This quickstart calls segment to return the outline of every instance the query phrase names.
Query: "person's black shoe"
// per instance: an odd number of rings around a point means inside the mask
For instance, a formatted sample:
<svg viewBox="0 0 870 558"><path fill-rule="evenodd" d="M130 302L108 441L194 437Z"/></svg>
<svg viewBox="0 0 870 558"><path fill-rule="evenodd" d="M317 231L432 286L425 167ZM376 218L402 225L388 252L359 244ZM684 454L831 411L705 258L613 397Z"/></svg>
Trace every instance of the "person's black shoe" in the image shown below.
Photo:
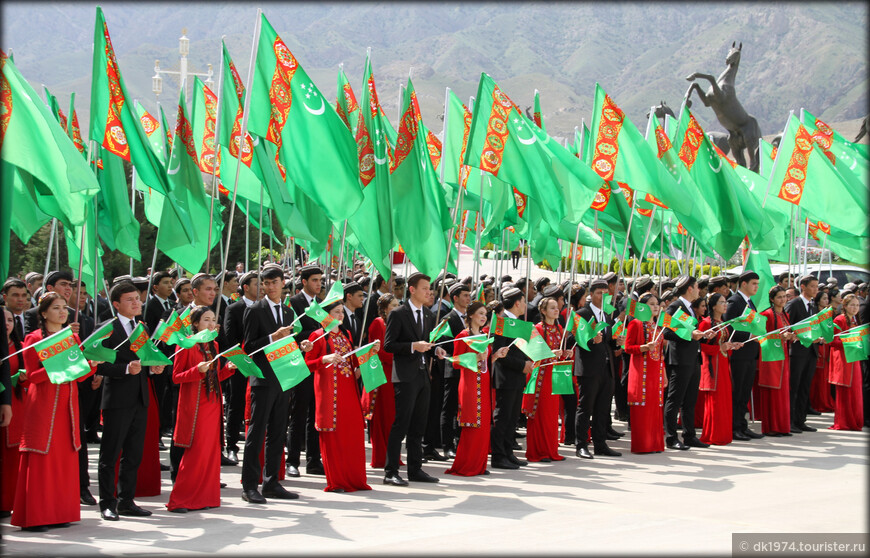
<svg viewBox="0 0 870 558"><path fill-rule="evenodd" d="M409 482L401 478L397 473L393 475L388 475L384 477L383 484L397 486L408 486Z"/></svg>
<svg viewBox="0 0 870 558"><path fill-rule="evenodd" d="M615 436L618 438L624 437L625 433L623 432L619 432L612 428L613 427L608 427L606 434L610 436Z"/></svg>
<svg viewBox="0 0 870 558"><path fill-rule="evenodd" d="M593 456L585 445L581 445L576 448L575 455L578 457L588 459L593 459Z"/></svg>
<svg viewBox="0 0 870 558"><path fill-rule="evenodd" d="M512 454L507 456L508 460L516 465L520 466L520 467L528 465L528 461L519 459L514 455Z"/></svg>
<svg viewBox="0 0 870 558"><path fill-rule="evenodd" d="M110 521L119 521L119 516L115 511L110 508L106 508L101 510L100 514L102 519Z"/></svg>
<svg viewBox="0 0 870 558"><path fill-rule="evenodd" d="M430 475L422 470L412 474L408 474L408 479L412 482L435 483L439 482L439 479Z"/></svg>
<svg viewBox="0 0 870 558"><path fill-rule="evenodd" d="M60 523L52 524L48 525L49 528L66 528L71 526L71 522L64 522Z"/></svg>
<svg viewBox="0 0 870 558"><path fill-rule="evenodd" d="M286 467L286 476L295 478L300 477L300 472L298 468L298 467L288 464Z"/></svg>
<svg viewBox="0 0 870 558"><path fill-rule="evenodd" d="M263 504L267 503L266 498L261 495L260 492L255 489L249 490L244 490L242 494L242 499L247 502L254 504Z"/></svg>
<svg viewBox="0 0 870 558"><path fill-rule="evenodd" d="M162 440L159 440L158 447L159 451L163 451L167 450L167 446L164 444Z"/></svg>
<svg viewBox="0 0 870 558"><path fill-rule="evenodd" d="M489 475L491 474L489 470L484 470L483 475Z"/></svg>
<svg viewBox="0 0 870 558"><path fill-rule="evenodd" d="M697 438L691 438L684 441L687 446L697 448L709 448L710 444L705 443L701 441Z"/></svg>
<svg viewBox="0 0 870 558"><path fill-rule="evenodd" d="M238 463L231 460L227 457L223 455L221 455L220 465L223 466L236 466Z"/></svg>
<svg viewBox="0 0 870 558"><path fill-rule="evenodd" d="M95 499L87 487L81 489L80 494L80 500L81 504L86 505L96 505L97 503Z"/></svg>
<svg viewBox="0 0 870 558"><path fill-rule="evenodd" d="M688 450L689 446L678 440L670 442L669 441L666 445L668 449Z"/></svg>
<svg viewBox="0 0 870 558"><path fill-rule="evenodd" d="M433 449L424 453L423 457L430 461L448 461L447 457L441 455L437 450Z"/></svg>
<svg viewBox="0 0 870 558"><path fill-rule="evenodd" d="M749 441L750 437L746 435L743 432L735 430L732 433L732 438L733 440L742 441Z"/></svg>
<svg viewBox="0 0 870 558"><path fill-rule="evenodd" d="M620 436L615 435L611 435L608 431L605 436L608 441L612 441L619 440L620 438Z"/></svg>
<svg viewBox="0 0 870 558"><path fill-rule="evenodd" d="M543 463L549 463L553 461L549 458L543 458L539 460Z"/></svg>
<svg viewBox="0 0 870 558"><path fill-rule="evenodd" d="M282 485L278 485L268 488L264 488L262 492L263 497L267 498L286 499L284 500L298 499L299 495L293 492L287 491Z"/></svg>
<svg viewBox="0 0 870 558"><path fill-rule="evenodd" d="M168 465L162 464L161 462L160 466L160 470L161 472L166 471L170 471L171 469L172 468Z"/></svg>
<svg viewBox="0 0 870 558"><path fill-rule="evenodd" d="M782 436L782 434L777 432L764 432L763 435L767 437L778 437Z"/></svg>
<svg viewBox="0 0 870 558"><path fill-rule="evenodd" d="M519 432L515 432L514 434L514 438L526 438L527 435L524 433Z"/></svg>
<svg viewBox="0 0 870 558"><path fill-rule="evenodd" d="M144 509L140 507L132 501L127 502L119 502L117 510L118 515L138 517L147 517L152 515L152 512Z"/></svg>
<svg viewBox="0 0 870 558"><path fill-rule="evenodd" d="M326 475L322 464L314 465L306 466L306 475Z"/></svg>
<svg viewBox="0 0 870 558"><path fill-rule="evenodd" d="M332 490L332 492L337 493L345 493L345 490L342 488L336 488Z"/></svg>
<svg viewBox="0 0 870 558"><path fill-rule="evenodd" d="M747 428L742 431L742 433L752 439L758 439L763 438L763 435L761 434L756 433L748 428Z"/></svg>
<svg viewBox="0 0 870 558"><path fill-rule="evenodd" d="M816 432L817 430L816 428L812 427L809 426L804 423L797 425L800 430L804 432Z"/></svg>
<svg viewBox="0 0 870 558"><path fill-rule="evenodd" d="M450 448L448 448L445 453L446 453L446 457L449 459L453 459L456 457L456 453L454 449Z"/></svg>
<svg viewBox="0 0 870 558"><path fill-rule="evenodd" d="M24 527L23 526L22 531L35 532L44 532L48 531L48 526L46 525L40 525L36 526Z"/></svg>
<svg viewBox="0 0 870 558"><path fill-rule="evenodd" d="M174 509L170 509L169 511L173 513L185 514L189 512L188 508L176 508Z"/></svg>
<svg viewBox="0 0 870 558"><path fill-rule="evenodd" d="M236 451L229 451L226 456L227 460L237 465L239 462L238 456L238 452Z"/></svg>
<svg viewBox="0 0 870 558"><path fill-rule="evenodd" d="M97 432L95 431L88 431L86 435L86 440L88 444L99 444L101 440Z"/></svg>
<svg viewBox="0 0 870 558"><path fill-rule="evenodd" d="M783 437L787 437L792 436L792 433L790 432L787 432L783 433L776 433L780 436Z"/></svg>
<svg viewBox="0 0 870 558"><path fill-rule="evenodd" d="M807 411L807 414L812 415L820 416L822 413L816 410L811 407L809 407Z"/></svg>
<svg viewBox="0 0 870 558"><path fill-rule="evenodd" d="M574 446L575 444L575 442L566 440L567 441L563 442L563 445L568 446Z"/></svg>
<svg viewBox="0 0 870 558"><path fill-rule="evenodd" d="M494 459L491 464L492 468L514 470L519 469L519 465L515 464L507 459Z"/></svg>
<svg viewBox="0 0 870 558"><path fill-rule="evenodd" d="M0 519L3 519L11 517L11 511L7 510L0 510Z"/></svg>
<svg viewBox="0 0 870 558"><path fill-rule="evenodd" d="M615 457L619 457L622 456L621 452L618 452L612 449L605 445L594 449L595 455Z"/></svg>
<svg viewBox="0 0 870 558"><path fill-rule="evenodd" d="M219 487L222 489L227 487L227 484L222 482L221 482Z"/></svg>
<svg viewBox="0 0 870 558"><path fill-rule="evenodd" d="M799 434L803 432L799 427L793 424L790 427L790 433L793 434Z"/></svg>
<svg viewBox="0 0 870 558"><path fill-rule="evenodd" d="M516 441L513 441L511 448L516 451L520 451L523 449L521 445L515 440Z"/></svg>

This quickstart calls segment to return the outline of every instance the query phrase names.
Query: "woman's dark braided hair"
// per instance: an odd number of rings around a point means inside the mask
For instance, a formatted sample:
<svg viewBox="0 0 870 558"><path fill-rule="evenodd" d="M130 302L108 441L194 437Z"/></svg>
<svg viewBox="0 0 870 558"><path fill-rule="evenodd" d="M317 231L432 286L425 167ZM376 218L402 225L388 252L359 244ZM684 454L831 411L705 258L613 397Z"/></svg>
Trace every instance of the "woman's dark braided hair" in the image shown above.
<svg viewBox="0 0 870 558"><path fill-rule="evenodd" d="M213 392L217 392L218 378L217 371L221 358L210 364L204 378L207 397L210 398ZM205 306L196 306L190 315L191 331L196 334L199 331L198 324L206 312L213 312L212 308ZM215 357L214 346L214 341L206 343L198 343L197 346L203 357L203 362L211 361Z"/></svg>

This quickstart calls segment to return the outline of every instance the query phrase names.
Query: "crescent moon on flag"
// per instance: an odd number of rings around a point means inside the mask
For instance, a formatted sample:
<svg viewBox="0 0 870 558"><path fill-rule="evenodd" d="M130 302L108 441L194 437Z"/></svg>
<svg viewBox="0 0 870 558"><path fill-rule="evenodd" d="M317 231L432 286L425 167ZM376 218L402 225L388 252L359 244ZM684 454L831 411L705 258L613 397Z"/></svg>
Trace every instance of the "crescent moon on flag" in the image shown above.
<svg viewBox="0 0 870 558"><path fill-rule="evenodd" d="M251 139L252 146L257 146L259 143L259 136L255 135L248 134Z"/></svg>
<svg viewBox="0 0 870 558"><path fill-rule="evenodd" d="M300 360L301 360L299 355L297 354L295 354L291 357L290 362L293 366L294 364L294 366L299 364Z"/></svg>
<svg viewBox="0 0 870 558"><path fill-rule="evenodd" d="M526 145L530 145L534 144L537 138L536 137L533 131L531 138L527 139L523 139L518 133L517 136L517 140L522 144ZM518 131L522 129L523 128L519 127Z"/></svg>
<svg viewBox="0 0 870 558"><path fill-rule="evenodd" d="M379 158L375 157L374 159L375 163L379 165L383 165L387 163L387 159L386 157L382 158Z"/></svg>
<svg viewBox="0 0 870 558"><path fill-rule="evenodd" d="M179 172L180 168L180 159L177 159L178 163L174 169L173 169L169 167L167 169L167 174L172 175L176 174ZM172 157L170 157L170 164L171 166Z"/></svg>
<svg viewBox="0 0 870 558"><path fill-rule="evenodd" d="M708 162L708 164L713 172L718 174L719 173L721 169L722 163L721 157L717 157L718 161L718 167L714 168L712 164Z"/></svg>
<svg viewBox="0 0 870 558"><path fill-rule="evenodd" d="M68 360L69 358L70 362L74 362L78 359L80 352L76 349L74 349L69 351Z"/></svg>
<svg viewBox="0 0 870 558"><path fill-rule="evenodd" d="M370 365L369 363L370 368L375 369L377 368L377 364L374 359L375 358L370 358L369 361Z"/></svg>
<svg viewBox="0 0 870 558"><path fill-rule="evenodd" d="M325 109L325 104L322 97L320 97L321 103L319 109L313 110L308 105L303 102L303 105L307 111L313 115L318 116L324 113Z"/></svg>

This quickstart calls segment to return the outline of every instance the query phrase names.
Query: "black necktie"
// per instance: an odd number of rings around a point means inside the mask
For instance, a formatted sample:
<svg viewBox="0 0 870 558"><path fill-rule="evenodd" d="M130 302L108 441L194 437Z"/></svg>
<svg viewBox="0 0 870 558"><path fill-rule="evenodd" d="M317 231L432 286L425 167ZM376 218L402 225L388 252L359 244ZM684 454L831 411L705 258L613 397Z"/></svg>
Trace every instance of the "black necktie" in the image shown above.
<svg viewBox="0 0 870 558"><path fill-rule="evenodd" d="M276 315L276 322L279 328L283 326L282 317L282 311L281 306L276 304L274 307Z"/></svg>
<svg viewBox="0 0 870 558"><path fill-rule="evenodd" d="M751 299L749 299L748 302L748 304L751 310L755 311L757 310L756 307Z"/></svg>
<svg viewBox="0 0 870 558"><path fill-rule="evenodd" d="M421 311L419 308L417 311L416 309L417 319L418 332L419 334L421 339L423 339L424 335L423 334L423 325L422 320Z"/></svg>
<svg viewBox="0 0 870 558"><path fill-rule="evenodd" d="M169 301L164 301L164 308L165 310L169 310L171 309Z"/></svg>
<svg viewBox="0 0 870 558"><path fill-rule="evenodd" d="M19 340L24 340L24 334L23 315L15 316L15 329L17 333Z"/></svg>

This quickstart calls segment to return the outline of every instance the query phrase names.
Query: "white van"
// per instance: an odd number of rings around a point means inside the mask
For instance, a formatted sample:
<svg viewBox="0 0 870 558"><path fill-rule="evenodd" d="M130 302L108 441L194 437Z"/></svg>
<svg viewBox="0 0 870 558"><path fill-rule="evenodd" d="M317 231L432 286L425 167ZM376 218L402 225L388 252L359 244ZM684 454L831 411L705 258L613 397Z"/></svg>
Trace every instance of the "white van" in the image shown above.
<svg viewBox="0 0 870 558"><path fill-rule="evenodd" d="M837 286L840 290L848 283L853 283L870 282L870 271L860 267L849 265L842 265L836 264L832 265L824 264L820 267L818 263L809 264L807 268L809 273L818 277L821 282L825 282L829 276L833 275L837 282ZM779 274L788 270L788 265L784 264L771 264L771 270L775 279ZM737 266L727 270L728 273L741 273L744 266ZM792 270L800 276L804 266L793 265Z"/></svg>

